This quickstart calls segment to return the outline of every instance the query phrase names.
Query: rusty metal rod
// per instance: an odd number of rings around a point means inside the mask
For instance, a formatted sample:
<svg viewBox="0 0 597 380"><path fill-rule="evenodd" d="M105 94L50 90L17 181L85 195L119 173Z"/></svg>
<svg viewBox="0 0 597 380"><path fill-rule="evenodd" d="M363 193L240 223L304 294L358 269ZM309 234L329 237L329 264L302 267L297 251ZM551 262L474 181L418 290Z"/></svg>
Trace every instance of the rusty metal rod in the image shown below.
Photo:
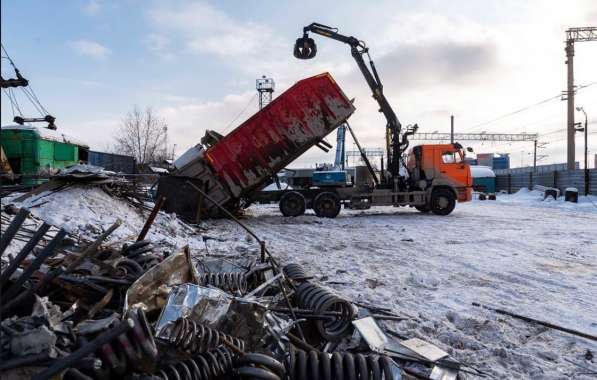
<svg viewBox="0 0 597 380"><path fill-rule="evenodd" d="M307 352L312 351L319 351L318 349L314 347L302 340L296 336L289 332L287 335L291 343L292 343L299 348L300 348L307 351Z"/></svg>
<svg viewBox="0 0 597 380"><path fill-rule="evenodd" d="M6 230L2 235L0 239L0 255L2 255L12 239L28 216L30 212L26 208L21 208L17 214L13 219L10 224Z"/></svg>
<svg viewBox="0 0 597 380"><path fill-rule="evenodd" d="M6 292L3 296L4 299L13 299L17 294L20 290L22 286L31 276L34 272L38 270L44 261L54 253L55 249L60 243L66 235L66 231L60 229L54 238L50 242L42 251L24 271L21 275L15 282Z"/></svg>
<svg viewBox="0 0 597 380"><path fill-rule="evenodd" d="M113 340L122 334L127 332L132 329L135 325L134 321L130 318L123 321L118 325L112 329L104 332L97 337L92 341L84 345L73 353L62 359L55 362L48 368L32 377L32 380L46 380L66 369L72 367L79 361L91 353L95 352L103 345Z"/></svg>
<svg viewBox="0 0 597 380"><path fill-rule="evenodd" d="M166 197L162 194L158 199L154 206L139 235L136 241L140 241L144 240L159 211L162 207L165 201L166 201Z"/></svg>
<svg viewBox="0 0 597 380"><path fill-rule="evenodd" d="M549 322L543 321L511 312L505 310L492 307L475 302L473 302L472 305L496 312L496 313L509 316L518 319L522 320L526 322L534 323L556 330L564 332L581 337L585 338L590 340L597 341L597 336L587 333L556 325Z"/></svg>
<svg viewBox="0 0 597 380"><path fill-rule="evenodd" d="M42 238L51 226L49 224L43 223L35 233L33 236L25 245L6 269L5 271L0 274L0 288L2 288L10 277L16 270L22 262L29 254Z"/></svg>

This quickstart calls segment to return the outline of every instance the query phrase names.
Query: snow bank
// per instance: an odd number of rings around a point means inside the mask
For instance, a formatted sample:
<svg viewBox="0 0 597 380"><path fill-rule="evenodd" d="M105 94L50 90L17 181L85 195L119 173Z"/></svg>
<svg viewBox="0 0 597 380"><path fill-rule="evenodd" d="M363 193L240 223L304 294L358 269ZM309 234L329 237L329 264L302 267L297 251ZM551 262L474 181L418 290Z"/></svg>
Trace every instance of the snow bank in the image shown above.
<svg viewBox="0 0 597 380"><path fill-rule="evenodd" d="M551 196L544 200L544 194L542 191L534 190L530 190L527 188L523 188L513 194L497 194L497 202L506 205L523 205L535 207L557 208L565 210L578 211L593 213L597 213L597 196L591 195L587 196L581 195L578 196L578 203L568 202L565 201L563 196L561 196L555 201Z"/></svg>
<svg viewBox="0 0 597 380"><path fill-rule="evenodd" d="M121 199L110 196L100 188L90 186L80 185L70 187L54 193L44 192L29 198L21 203L14 203L18 207L24 207L30 209L31 213L48 223L54 226L62 228L69 233L79 236L89 237L98 236L118 219L123 221L122 225L111 235L108 241L129 240L135 240L142 228L148 216L148 212L143 213L138 209ZM199 248L203 246L201 240L190 238L196 235L195 230L174 216L160 212L150 230L147 239L174 248L189 244L193 248ZM3 204L12 203L10 199L2 199Z"/></svg>

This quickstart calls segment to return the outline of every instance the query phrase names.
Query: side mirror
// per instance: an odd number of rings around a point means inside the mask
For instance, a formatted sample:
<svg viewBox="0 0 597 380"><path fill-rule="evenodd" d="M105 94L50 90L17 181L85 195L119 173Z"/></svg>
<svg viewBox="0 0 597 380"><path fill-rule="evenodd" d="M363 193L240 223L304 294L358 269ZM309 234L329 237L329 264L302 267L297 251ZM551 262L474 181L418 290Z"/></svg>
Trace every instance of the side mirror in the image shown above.
<svg viewBox="0 0 597 380"><path fill-rule="evenodd" d="M467 147L466 150L471 153L473 153L473 148L471 147Z"/></svg>

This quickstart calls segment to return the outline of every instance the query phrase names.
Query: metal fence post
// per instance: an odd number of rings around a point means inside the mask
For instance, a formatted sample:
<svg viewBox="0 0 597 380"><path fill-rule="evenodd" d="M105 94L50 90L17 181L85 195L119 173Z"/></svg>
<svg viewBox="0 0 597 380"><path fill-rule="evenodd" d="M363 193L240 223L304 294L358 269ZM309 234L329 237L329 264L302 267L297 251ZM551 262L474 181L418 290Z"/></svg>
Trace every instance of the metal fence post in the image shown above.
<svg viewBox="0 0 597 380"><path fill-rule="evenodd" d="M507 176L508 192L508 194L511 194L512 193L511 188L511 179L512 175L509 173Z"/></svg>
<svg viewBox="0 0 597 380"><path fill-rule="evenodd" d="M584 173L584 184L585 196L589 195L589 182L590 184L589 169L586 167L585 166Z"/></svg>
<svg viewBox="0 0 597 380"><path fill-rule="evenodd" d="M532 190L533 188L533 172L529 172L529 190Z"/></svg>

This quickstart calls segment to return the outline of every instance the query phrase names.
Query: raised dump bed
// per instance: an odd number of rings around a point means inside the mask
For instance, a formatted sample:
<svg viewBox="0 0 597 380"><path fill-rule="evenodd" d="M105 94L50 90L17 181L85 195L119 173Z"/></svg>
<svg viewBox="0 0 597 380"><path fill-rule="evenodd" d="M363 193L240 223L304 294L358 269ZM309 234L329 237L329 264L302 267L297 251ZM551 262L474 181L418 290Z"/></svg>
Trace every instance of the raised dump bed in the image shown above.
<svg viewBox="0 0 597 380"><path fill-rule="evenodd" d="M175 175L199 179L210 198L230 209L235 208L253 192L261 189L271 183L274 175L288 165L338 127L354 112L355 108L328 72L298 82L280 95L264 108L227 135L218 139L208 147L199 145L192 148L177 161ZM168 177L160 181L158 193L168 196ZM211 214L215 214L216 205L203 199L203 209ZM183 210L176 207L173 199L165 204L166 209L181 214ZM196 210L185 210L194 214ZM198 196L196 192L188 196Z"/></svg>

